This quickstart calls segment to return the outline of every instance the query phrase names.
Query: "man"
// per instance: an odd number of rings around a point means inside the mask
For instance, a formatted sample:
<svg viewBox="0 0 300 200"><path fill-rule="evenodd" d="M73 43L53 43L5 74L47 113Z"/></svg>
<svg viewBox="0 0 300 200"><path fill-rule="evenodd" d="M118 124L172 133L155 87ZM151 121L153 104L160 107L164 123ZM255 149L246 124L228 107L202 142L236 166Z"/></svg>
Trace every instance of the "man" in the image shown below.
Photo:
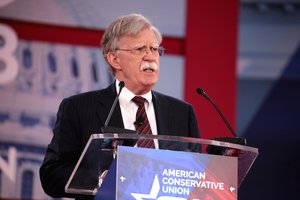
<svg viewBox="0 0 300 200"><path fill-rule="evenodd" d="M119 101L112 115L108 126L137 130L135 126L136 117L136 113L139 108L132 100L135 96L141 96L147 100L143 103L150 126L149 130L153 134L172 135L192 137L199 137L198 127L194 111L191 105L171 97L152 91L153 86L157 83L159 74L159 56L163 54L164 50L160 45L162 40L160 32L144 17L138 14L130 14L118 18L107 28L102 39L103 56L109 65L116 80L116 81L107 88L99 91L94 91L77 95L64 99L59 108L57 115L57 121L53 131L54 133L53 138L48 147L44 162L40 169L40 176L42 185L46 193L53 197L74 197L76 196L64 193L64 188L85 145L92 133L99 133L105 122L111 107L116 96L119 91L119 82L124 80L125 86L120 94Z"/></svg>

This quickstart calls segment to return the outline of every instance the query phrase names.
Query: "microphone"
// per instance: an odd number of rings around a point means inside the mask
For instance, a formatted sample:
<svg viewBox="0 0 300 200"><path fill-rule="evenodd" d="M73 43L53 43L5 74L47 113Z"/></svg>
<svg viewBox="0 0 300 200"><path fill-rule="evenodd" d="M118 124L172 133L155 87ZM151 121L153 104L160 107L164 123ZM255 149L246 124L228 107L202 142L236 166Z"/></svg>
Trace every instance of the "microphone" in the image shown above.
<svg viewBox="0 0 300 200"><path fill-rule="evenodd" d="M125 85L124 81L120 81L119 86L119 92L114 100L114 101L111 108L104 125L105 126L101 127L101 133L128 133L133 134L137 133L135 131L117 127L108 127L109 122L112 115L114 111L119 98L121 92ZM114 140L108 139L104 139L101 145L101 148L108 149L115 149L116 146L121 144L127 146L134 146L135 142L130 141L132 140L127 141L115 139Z"/></svg>
<svg viewBox="0 0 300 200"><path fill-rule="evenodd" d="M125 85L124 81L120 81L119 86L119 92L114 100L113 104L110 110L105 122L104 127L101 128L102 132L106 132L103 130L106 130L107 127L113 113L113 111L114 111L119 98L119 96L121 92Z"/></svg>
<svg viewBox="0 0 300 200"><path fill-rule="evenodd" d="M143 123L145 119L141 116L137 119L136 120L134 123L135 126L139 128Z"/></svg>
<svg viewBox="0 0 300 200"><path fill-rule="evenodd" d="M198 94L200 94L202 96L212 104L218 113L219 115L225 123L227 127L230 131L234 138L227 137L219 138L213 138L216 140L226 142L237 144L246 145L246 139L237 137L237 135L228 122L220 110L217 106L211 99L204 91L203 89L199 88L196 89L196 90Z"/></svg>

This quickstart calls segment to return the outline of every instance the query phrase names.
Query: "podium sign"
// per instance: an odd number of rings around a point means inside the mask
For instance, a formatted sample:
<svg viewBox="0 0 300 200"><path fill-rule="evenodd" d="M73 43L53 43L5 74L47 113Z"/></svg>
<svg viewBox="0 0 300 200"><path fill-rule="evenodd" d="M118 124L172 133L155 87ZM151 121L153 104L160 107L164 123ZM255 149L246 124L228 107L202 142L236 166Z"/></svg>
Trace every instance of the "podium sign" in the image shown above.
<svg viewBox="0 0 300 200"><path fill-rule="evenodd" d="M228 157L197 153L141 148L118 146L117 171L116 200L141 199L176 200L199 199L216 199L233 200L237 199L237 157Z"/></svg>
<svg viewBox="0 0 300 200"><path fill-rule="evenodd" d="M92 134L83 151L65 187L65 192L70 193L84 195L96 195L95 200L113 200L134 199L143 200L147 199L172 200L177 200L222 199L226 200L237 199L238 188L242 183L255 160L258 154L258 149L252 147L224 142L204 139L173 136L157 135L144 135L121 133L107 133L103 134ZM150 139L157 140L159 145L159 149L150 149L134 147L138 139Z"/></svg>

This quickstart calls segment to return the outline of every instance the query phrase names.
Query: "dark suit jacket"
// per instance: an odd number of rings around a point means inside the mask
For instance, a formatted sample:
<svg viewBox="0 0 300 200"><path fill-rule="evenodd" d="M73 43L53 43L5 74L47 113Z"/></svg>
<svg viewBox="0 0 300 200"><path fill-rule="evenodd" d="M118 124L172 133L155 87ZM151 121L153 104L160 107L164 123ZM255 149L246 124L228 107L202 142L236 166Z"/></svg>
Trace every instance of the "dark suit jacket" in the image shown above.
<svg viewBox="0 0 300 200"><path fill-rule="evenodd" d="M83 149L91 134L100 132L101 127L103 126L116 95L115 83L105 89L98 91L93 91L77 95L64 99L60 105L57 115L57 120L53 132L54 134L51 142L48 146L44 161L40 169L40 177L43 188L46 193L53 197L75 197L64 192L64 187L71 174L73 169L76 164ZM152 91L158 134L183 136L192 137L199 137L199 131L195 114L191 105L177 99ZM118 103L110 121L109 126L124 128L121 111ZM75 199L80 199L78 195ZM88 199L87 197L83 197L82 199Z"/></svg>

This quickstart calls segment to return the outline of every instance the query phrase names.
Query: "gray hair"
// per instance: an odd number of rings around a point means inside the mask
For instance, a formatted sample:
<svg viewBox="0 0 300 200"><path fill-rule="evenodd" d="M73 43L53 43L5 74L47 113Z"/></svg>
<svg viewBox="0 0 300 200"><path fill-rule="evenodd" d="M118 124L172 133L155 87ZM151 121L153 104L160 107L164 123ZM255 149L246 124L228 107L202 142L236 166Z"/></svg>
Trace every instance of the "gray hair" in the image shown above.
<svg viewBox="0 0 300 200"><path fill-rule="evenodd" d="M128 35L132 36L136 35L142 31L143 30L148 28L149 29L153 30L153 31L156 36L159 45L162 41L162 36L158 29L152 25L150 21L146 18L140 14L132 13L132 14L121 16L112 22L106 30L103 36L101 41L102 51L104 58L107 62L106 54L117 49L119 40L122 36Z"/></svg>

